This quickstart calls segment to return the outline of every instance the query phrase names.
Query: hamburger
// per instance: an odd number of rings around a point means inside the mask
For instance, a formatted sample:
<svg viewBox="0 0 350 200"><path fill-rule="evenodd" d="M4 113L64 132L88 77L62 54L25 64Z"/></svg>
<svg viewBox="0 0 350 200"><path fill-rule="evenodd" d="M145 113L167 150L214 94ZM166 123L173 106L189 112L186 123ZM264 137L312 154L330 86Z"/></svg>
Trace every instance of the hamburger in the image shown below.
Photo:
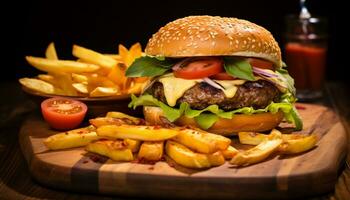
<svg viewBox="0 0 350 200"><path fill-rule="evenodd" d="M168 23L151 37L146 47L144 56L135 60L125 73L129 77L148 77L152 78L141 95L137 97L133 95L129 107L135 108L143 105L145 120L152 124L162 124L173 123L179 125L190 125L222 135L231 135L241 131L267 131L277 127L283 120L295 125L295 129L302 130L302 122L293 104L296 100L295 95L294 81L289 75L281 58L281 50L271 33L266 29L251 22L242 19L211 16L190 16Z"/></svg>

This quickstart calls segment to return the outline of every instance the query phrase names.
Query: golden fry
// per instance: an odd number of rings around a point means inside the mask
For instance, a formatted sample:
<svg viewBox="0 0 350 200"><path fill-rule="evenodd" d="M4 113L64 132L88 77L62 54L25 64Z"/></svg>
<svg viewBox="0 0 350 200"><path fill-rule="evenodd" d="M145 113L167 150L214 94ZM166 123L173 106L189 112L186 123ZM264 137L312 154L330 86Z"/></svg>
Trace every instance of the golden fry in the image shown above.
<svg viewBox="0 0 350 200"><path fill-rule="evenodd" d="M315 146L317 142L317 138L315 134L313 134L308 136L296 139L288 139L286 140L284 139L278 150L283 154L295 154L307 151L311 149Z"/></svg>
<svg viewBox="0 0 350 200"><path fill-rule="evenodd" d="M92 50L76 45L73 45L73 49L72 54L78 58L81 59L86 62L98 65L104 68L109 69L117 65L117 61L114 59L110 57L104 55Z"/></svg>
<svg viewBox="0 0 350 200"><path fill-rule="evenodd" d="M74 73L91 72L95 71L99 69L99 66L92 64L83 63L69 60L52 60L43 58L28 56L25 57L29 64L30 64L34 67L42 71L48 72L59 73L64 73L62 72L70 73Z"/></svg>
<svg viewBox="0 0 350 200"><path fill-rule="evenodd" d="M169 139L175 136L179 133L177 130L158 127L159 126L146 126L124 125L104 125L106 126L101 126L97 128L97 133L99 136L103 136L112 138L121 139L127 139L125 138L145 141L160 141L164 140Z"/></svg>
<svg viewBox="0 0 350 200"><path fill-rule="evenodd" d="M180 128L179 134L175 136L175 137L171 139L186 146L193 150L198 152L207 154L222 150L226 150L230 144L231 140L223 136L218 135L206 132L201 130L185 129L181 130Z"/></svg>
<svg viewBox="0 0 350 200"><path fill-rule="evenodd" d="M92 91L90 93L90 97L101 97L117 95L120 91L119 88L115 87L97 87Z"/></svg>
<svg viewBox="0 0 350 200"><path fill-rule="evenodd" d="M73 83L72 86L79 92L83 94L88 94L89 92L86 84L80 83Z"/></svg>
<svg viewBox="0 0 350 200"><path fill-rule="evenodd" d="M124 141L127 145L127 149L128 148L134 153L138 152L140 147L141 142L138 140L128 139L124 139Z"/></svg>
<svg viewBox="0 0 350 200"><path fill-rule="evenodd" d="M193 151L185 146L179 143L169 140L166 143L165 151L166 149L166 154L177 163L185 167L198 169L207 168L214 166L218 166L224 164L225 160L224 157L221 152L216 152L212 154L207 154L197 153Z"/></svg>
<svg viewBox="0 0 350 200"><path fill-rule="evenodd" d="M232 164L236 166L245 166L253 164L260 162L264 160L272 153L277 150L280 145L281 143L282 145L282 135L278 130L274 129L274 131L273 129L268 137L268 138L263 141L258 145L246 151L243 151L238 153L234 156L230 162Z"/></svg>
<svg viewBox="0 0 350 200"><path fill-rule="evenodd" d="M90 143L92 141L97 140L101 137L98 137L95 130L96 130L93 126L89 126L87 127L71 130L69 131L56 134L49 137L44 141L44 143L49 149L54 150L64 149L78 147L84 146Z"/></svg>
<svg viewBox="0 0 350 200"><path fill-rule="evenodd" d="M118 54L104 54L104 55L114 59L115 60L119 62L122 62L121 56Z"/></svg>
<svg viewBox="0 0 350 200"><path fill-rule="evenodd" d="M233 146L229 146L226 150L223 150L221 151L225 159L228 160L232 159L239 151L235 148Z"/></svg>
<svg viewBox="0 0 350 200"><path fill-rule="evenodd" d="M56 73L51 73L55 78L57 84L57 88L58 87L64 91L64 94L68 96L78 96L78 94L76 88L72 86L73 82L72 77L70 73L60 73L54 74Z"/></svg>
<svg viewBox="0 0 350 200"><path fill-rule="evenodd" d="M224 164L225 162L225 157L224 157L222 152L220 151L216 151L218 152L215 152L211 154L207 154L208 158L209 161L212 167L215 166L219 166Z"/></svg>
<svg viewBox="0 0 350 200"><path fill-rule="evenodd" d="M145 83L134 83L136 84L132 84L127 91L128 94L140 94L145 86Z"/></svg>
<svg viewBox="0 0 350 200"><path fill-rule="evenodd" d="M255 132L239 132L238 134L240 143L243 144L253 145L257 145L259 144L269 136L267 134L263 134Z"/></svg>
<svg viewBox="0 0 350 200"><path fill-rule="evenodd" d="M128 53L128 57L126 62L127 66L130 66L135 60L136 59L142 56L142 51L141 44L139 43L135 43L137 44L132 45Z"/></svg>
<svg viewBox="0 0 350 200"><path fill-rule="evenodd" d="M57 85L57 81L54 76L53 76L49 74L39 74L38 76L38 80L39 79L43 81L47 82L53 85Z"/></svg>
<svg viewBox="0 0 350 200"><path fill-rule="evenodd" d="M143 121L142 119L135 117L131 116L121 112L111 111L112 112L108 112L106 115L106 117L117 118L125 118L130 120L135 124L141 124L141 121Z"/></svg>
<svg viewBox="0 0 350 200"><path fill-rule="evenodd" d="M105 156L106 156L113 160L118 161L131 161L134 159L133 155L132 150L128 148L125 146L125 142L122 140L100 140L102 141L97 141L89 144L86 146L86 150L95 153Z"/></svg>
<svg viewBox="0 0 350 200"><path fill-rule="evenodd" d="M117 65L112 68L107 76L109 79L122 88L124 88L125 83L128 78L125 75L125 70L126 66L124 64L120 63L117 64Z"/></svg>
<svg viewBox="0 0 350 200"><path fill-rule="evenodd" d="M73 73L70 75L72 76L72 80L75 82L81 83L88 84L88 77L85 75Z"/></svg>
<svg viewBox="0 0 350 200"><path fill-rule="evenodd" d="M48 94L53 94L55 93L55 89L53 85L44 81L36 79L28 78L22 78L18 81L25 87L38 92Z"/></svg>
<svg viewBox="0 0 350 200"><path fill-rule="evenodd" d="M53 42L51 42L48 46L45 53L46 58L52 60L58 60L58 57L56 51L55 46Z"/></svg>
<svg viewBox="0 0 350 200"><path fill-rule="evenodd" d="M301 134L297 134L294 133L290 134L282 134L282 138L283 142L280 146L279 149L280 153L285 154L291 154L300 153L308 150L313 148L316 144L317 142L317 138L315 134L309 135L309 136ZM258 133L252 132L241 132L237 135L239 135L239 139L242 144L258 145L259 144L263 141L269 137L269 135L265 134Z"/></svg>
<svg viewBox="0 0 350 200"><path fill-rule="evenodd" d="M160 161L163 155L163 151L164 141L160 141L158 142L144 142L142 143L138 154L138 158L142 160L153 161Z"/></svg>

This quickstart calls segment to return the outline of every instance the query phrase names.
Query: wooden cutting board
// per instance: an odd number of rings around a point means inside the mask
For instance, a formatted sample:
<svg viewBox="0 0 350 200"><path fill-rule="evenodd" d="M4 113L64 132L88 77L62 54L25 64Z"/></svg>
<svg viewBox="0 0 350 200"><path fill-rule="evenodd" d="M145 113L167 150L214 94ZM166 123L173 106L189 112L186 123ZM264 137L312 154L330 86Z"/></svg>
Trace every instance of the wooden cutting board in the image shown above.
<svg viewBox="0 0 350 200"><path fill-rule="evenodd" d="M58 151L50 151L43 145L43 139L57 132L50 130L39 114L34 114L27 119L22 126L19 139L22 151L26 158L33 177L39 182L47 186L60 189L90 193L112 194L122 196L177 198L236 199L275 199L288 198L292 199L300 197L311 196L332 191L337 178L338 171L342 164L346 151L346 133L336 114L330 109L322 106L307 104L298 104L299 110L304 122L304 131L317 133L321 138L316 148L303 154L291 156L284 156L274 155L262 163L246 167L234 168L227 163L221 166L205 170L195 170L187 169L177 165L167 157L167 162L163 161L153 165L116 162L105 159L97 159L92 154L88 154L81 148Z"/></svg>

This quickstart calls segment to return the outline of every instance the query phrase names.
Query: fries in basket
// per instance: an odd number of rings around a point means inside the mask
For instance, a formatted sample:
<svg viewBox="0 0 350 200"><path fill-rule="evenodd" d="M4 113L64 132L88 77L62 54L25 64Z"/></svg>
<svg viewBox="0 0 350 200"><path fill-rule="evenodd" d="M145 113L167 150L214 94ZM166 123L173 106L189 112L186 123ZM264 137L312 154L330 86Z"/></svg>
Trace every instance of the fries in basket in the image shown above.
<svg viewBox="0 0 350 200"><path fill-rule="evenodd" d="M29 56L25 56L28 63L37 69L47 74L40 74L35 78L21 78L19 81L23 86L30 90L41 93L69 96L102 97L129 94L139 94L149 79L147 78L129 78L125 76L125 71L131 63L142 55L142 49L139 43L134 44L129 50L120 44L119 47L119 54L104 54L73 44L72 53L78 60L67 60L59 59L55 47L54 43L50 43L47 48L45 54L45 58Z"/></svg>

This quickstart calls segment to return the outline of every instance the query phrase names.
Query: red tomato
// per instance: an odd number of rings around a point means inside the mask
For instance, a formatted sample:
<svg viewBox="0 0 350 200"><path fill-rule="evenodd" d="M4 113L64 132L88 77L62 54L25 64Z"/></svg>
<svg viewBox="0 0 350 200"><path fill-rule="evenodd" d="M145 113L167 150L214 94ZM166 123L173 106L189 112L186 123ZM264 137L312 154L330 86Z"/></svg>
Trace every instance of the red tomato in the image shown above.
<svg viewBox="0 0 350 200"><path fill-rule="evenodd" d="M247 59L250 64L254 67L265 69L267 69L274 70L273 63L270 62L265 60L254 58L249 58Z"/></svg>
<svg viewBox="0 0 350 200"><path fill-rule="evenodd" d="M232 80L236 79L236 78L230 75L225 72L220 72L220 73L213 75L210 77L216 80Z"/></svg>
<svg viewBox="0 0 350 200"><path fill-rule="evenodd" d="M190 79L196 79L201 78L208 77L223 71L223 61L221 58L215 57L199 57L187 62L183 63L182 65L173 67L174 76L179 78Z"/></svg>
<svg viewBox="0 0 350 200"><path fill-rule="evenodd" d="M55 129L62 130L67 130L75 128L80 125L84 118L87 111L87 106L83 103L79 101L67 98L57 97L44 100L41 104L41 108L42 114L46 122L48 122L51 127Z"/></svg>

